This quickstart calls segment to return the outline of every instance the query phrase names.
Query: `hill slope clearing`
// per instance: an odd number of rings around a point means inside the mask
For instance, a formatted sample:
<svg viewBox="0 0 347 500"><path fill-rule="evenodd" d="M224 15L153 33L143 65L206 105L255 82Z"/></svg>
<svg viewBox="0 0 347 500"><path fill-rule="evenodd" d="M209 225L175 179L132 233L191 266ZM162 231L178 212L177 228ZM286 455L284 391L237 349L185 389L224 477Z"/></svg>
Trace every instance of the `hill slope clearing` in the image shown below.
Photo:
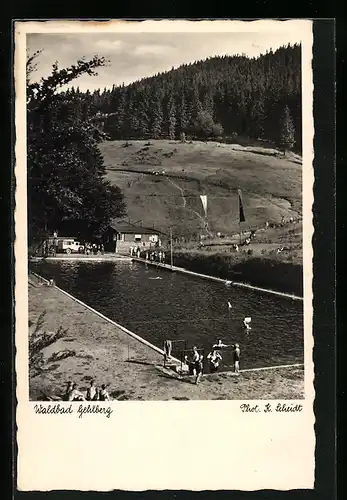
<svg viewBox="0 0 347 500"><path fill-rule="evenodd" d="M143 141L134 141L127 143L120 141L103 142L100 147L107 169L107 177L113 183L118 185L123 191L127 205L128 215L132 221L139 221L167 233L171 226L176 236L189 236L202 232L204 211L199 197L202 193L208 196L208 226L211 233L231 234L238 231L238 207L237 188L242 190L246 220L244 230L264 227L265 221L279 223L282 217L301 219L302 207L301 199L302 195L301 165L296 154L289 158L278 158L275 150L260 148L244 148L238 145L224 144L216 142L204 142L182 143L165 140L157 140L150 143Z"/></svg>
<svg viewBox="0 0 347 500"><path fill-rule="evenodd" d="M302 168L300 157L292 154L288 157L279 157L276 150L210 142L191 142L183 143L165 140L149 141L115 141L103 143L100 148L107 168L107 178L123 190L130 220L148 227L152 226L166 234L173 229L175 262L190 269L227 278L232 277L262 286L298 294L302 293ZM240 247L240 251L236 253L232 245L239 244L239 211L237 189L241 189L246 220L242 225L242 242L253 229L257 233L249 245ZM201 193L207 195L208 228L205 227L204 211L200 198Z"/></svg>

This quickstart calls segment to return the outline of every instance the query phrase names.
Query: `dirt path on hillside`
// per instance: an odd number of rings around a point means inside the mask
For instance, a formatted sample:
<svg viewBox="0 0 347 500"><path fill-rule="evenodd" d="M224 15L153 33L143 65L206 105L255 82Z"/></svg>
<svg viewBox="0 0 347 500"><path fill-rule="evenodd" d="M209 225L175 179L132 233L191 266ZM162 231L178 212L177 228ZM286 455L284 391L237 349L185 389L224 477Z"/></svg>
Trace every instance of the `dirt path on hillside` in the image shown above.
<svg viewBox="0 0 347 500"><path fill-rule="evenodd" d="M209 235L212 236L212 235L203 216L202 216L196 211L188 207L187 206L187 201L184 193L184 189L182 188L176 183L168 176L166 176L166 179L176 188L180 191L183 203L182 208L186 209L193 213L193 214L199 218L201 225L201 227L204 227Z"/></svg>
<svg viewBox="0 0 347 500"><path fill-rule="evenodd" d="M166 176L166 178L173 186L179 190L181 194L182 200L183 203L182 208L186 208L186 199L184 193L184 189L182 188L177 184L173 181L172 180L170 177Z"/></svg>

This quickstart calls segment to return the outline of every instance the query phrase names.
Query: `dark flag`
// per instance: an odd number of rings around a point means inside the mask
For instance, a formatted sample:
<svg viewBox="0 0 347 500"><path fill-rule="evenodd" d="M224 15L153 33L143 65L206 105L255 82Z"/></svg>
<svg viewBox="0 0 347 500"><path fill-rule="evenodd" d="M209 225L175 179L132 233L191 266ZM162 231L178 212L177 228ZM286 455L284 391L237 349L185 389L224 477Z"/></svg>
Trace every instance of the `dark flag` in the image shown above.
<svg viewBox="0 0 347 500"><path fill-rule="evenodd" d="M243 206L242 199L242 193L240 189L238 189L239 205L239 221L241 222L245 222L245 218Z"/></svg>

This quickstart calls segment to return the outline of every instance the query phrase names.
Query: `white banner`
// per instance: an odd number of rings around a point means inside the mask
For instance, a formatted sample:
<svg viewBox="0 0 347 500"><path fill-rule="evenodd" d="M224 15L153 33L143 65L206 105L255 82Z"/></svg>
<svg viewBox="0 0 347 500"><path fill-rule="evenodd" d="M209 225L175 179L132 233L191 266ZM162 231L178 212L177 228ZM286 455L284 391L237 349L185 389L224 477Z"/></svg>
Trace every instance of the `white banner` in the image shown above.
<svg viewBox="0 0 347 500"><path fill-rule="evenodd" d="M205 214L205 217L207 217L207 196L205 195L200 195L200 196L204 210Z"/></svg>

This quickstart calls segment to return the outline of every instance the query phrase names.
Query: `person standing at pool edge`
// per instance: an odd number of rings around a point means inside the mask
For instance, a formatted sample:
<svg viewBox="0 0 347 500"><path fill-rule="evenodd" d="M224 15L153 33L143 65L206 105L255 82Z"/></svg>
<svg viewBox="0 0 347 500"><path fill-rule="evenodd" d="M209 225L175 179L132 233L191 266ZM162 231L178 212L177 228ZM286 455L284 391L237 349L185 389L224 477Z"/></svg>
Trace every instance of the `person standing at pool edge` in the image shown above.
<svg viewBox="0 0 347 500"><path fill-rule="evenodd" d="M168 340L168 339L164 341L164 359L165 361L171 358L172 344L171 340Z"/></svg>
<svg viewBox="0 0 347 500"><path fill-rule="evenodd" d="M197 386L200 381L202 375L203 365L203 356L199 354L198 350L196 346L194 346L193 349L193 354L192 359L194 367L194 369L196 377L195 383Z"/></svg>
<svg viewBox="0 0 347 500"><path fill-rule="evenodd" d="M199 359L196 363L195 369L196 371L196 377L195 384L198 385L202 376L203 372L203 355L199 355Z"/></svg>
<svg viewBox="0 0 347 500"><path fill-rule="evenodd" d="M240 349L239 344L235 344L234 347L233 351L233 355L234 369L235 373L239 373L239 369L240 353Z"/></svg>

